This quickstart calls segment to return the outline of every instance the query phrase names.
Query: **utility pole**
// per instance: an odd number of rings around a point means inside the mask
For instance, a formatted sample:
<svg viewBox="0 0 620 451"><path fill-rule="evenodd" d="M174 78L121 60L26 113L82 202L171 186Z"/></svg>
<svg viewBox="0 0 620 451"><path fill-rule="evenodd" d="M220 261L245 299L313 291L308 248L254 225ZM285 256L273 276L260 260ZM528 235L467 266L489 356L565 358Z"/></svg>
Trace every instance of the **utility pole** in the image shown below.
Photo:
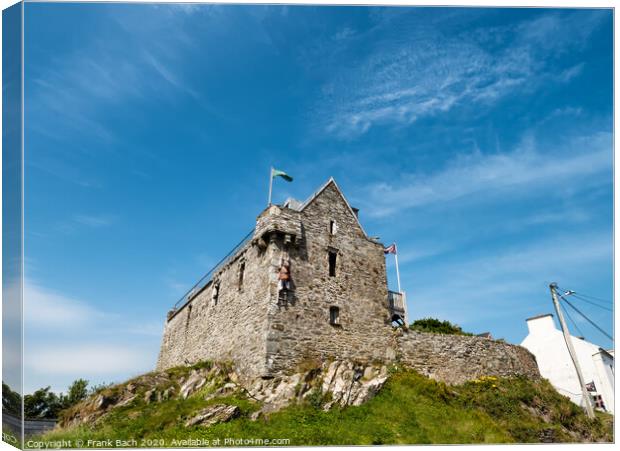
<svg viewBox="0 0 620 451"><path fill-rule="evenodd" d="M562 330L567 347L575 368L581 388L585 411L590 419L595 417L589 394L586 388L583 376L581 370L566 323L558 300L556 291L557 287L556 283L550 283L550 289L553 302Z"/></svg>

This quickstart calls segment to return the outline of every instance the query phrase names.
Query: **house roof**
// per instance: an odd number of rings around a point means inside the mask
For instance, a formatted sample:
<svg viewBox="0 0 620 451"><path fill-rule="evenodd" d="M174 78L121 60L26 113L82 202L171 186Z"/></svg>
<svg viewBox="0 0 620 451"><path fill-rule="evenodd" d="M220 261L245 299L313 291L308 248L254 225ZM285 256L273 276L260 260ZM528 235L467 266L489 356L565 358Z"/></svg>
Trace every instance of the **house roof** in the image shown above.
<svg viewBox="0 0 620 451"><path fill-rule="evenodd" d="M355 219L357 223L365 236L368 240L368 236L365 231L359 220L358 216L355 212L339 187L333 177L330 177L327 182L323 184L320 188L303 203L297 211L302 211L316 199L328 186L333 185L337 191L344 201L350 212Z"/></svg>

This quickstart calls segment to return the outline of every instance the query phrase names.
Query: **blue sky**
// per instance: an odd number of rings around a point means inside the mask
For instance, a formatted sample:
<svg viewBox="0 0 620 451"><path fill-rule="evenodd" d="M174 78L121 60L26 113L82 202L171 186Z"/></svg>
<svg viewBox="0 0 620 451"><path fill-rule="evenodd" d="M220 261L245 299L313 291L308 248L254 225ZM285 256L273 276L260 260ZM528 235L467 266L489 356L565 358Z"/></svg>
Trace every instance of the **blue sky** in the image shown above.
<svg viewBox="0 0 620 451"><path fill-rule="evenodd" d="M253 227L255 217L266 205L269 166L273 165L296 177L292 184L276 180L274 202L292 196L303 200L332 175L355 207L368 233L399 244L402 283L408 294L410 319L433 316L459 323L466 331L485 332L518 344L526 335L526 317L552 311L547 284L556 280L561 286L609 300L612 296L612 15L611 10L473 9L174 5L64 4L26 4L25 143L26 187L26 392L45 384L62 391L77 376L96 382L119 381L154 367L166 311L189 287ZM610 331L612 314L582 303L582 310ZM573 315L588 339L610 348L611 342ZM390 285L395 288L394 269L389 260Z"/></svg>

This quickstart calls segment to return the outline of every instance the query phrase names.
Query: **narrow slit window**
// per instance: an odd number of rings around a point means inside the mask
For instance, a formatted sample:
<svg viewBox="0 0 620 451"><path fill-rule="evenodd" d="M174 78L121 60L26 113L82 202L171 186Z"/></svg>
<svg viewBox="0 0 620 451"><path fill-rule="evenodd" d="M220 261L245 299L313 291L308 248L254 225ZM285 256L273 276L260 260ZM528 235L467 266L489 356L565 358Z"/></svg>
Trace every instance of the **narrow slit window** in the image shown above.
<svg viewBox="0 0 620 451"><path fill-rule="evenodd" d="M220 284L219 280L218 282L217 282L213 285L212 296L212 305L217 305L219 296Z"/></svg>
<svg viewBox="0 0 620 451"><path fill-rule="evenodd" d="M335 221L331 220L330 223L329 227L329 231L330 235L335 235L337 232L337 225Z"/></svg>
<svg viewBox="0 0 620 451"><path fill-rule="evenodd" d="M328 251L328 256L329 272L329 276L332 277L336 276L336 270L337 252L333 251Z"/></svg>
<svg viewBox="0 0 620 451"><path fill-rule="evenodd" d="M239 276L238 287L240 291L243 287L244 278L245 266L245 262L241 262L240 264L239 271Z"/></svg>
<svg viewBox="0 0 620 451"><path fill-rule="evenodd" d="M189 327L190 322L191 318L192 306L190 303L188 306L187 313L186 324L186 328Z"/></svg>
<svg viewBox="0 0 620 451"><path fill-rule="evenodd" d="M333 325L339 325L340 323L339 311L339 307L333 306L331 307L330 308L330 324Z"/></svg>

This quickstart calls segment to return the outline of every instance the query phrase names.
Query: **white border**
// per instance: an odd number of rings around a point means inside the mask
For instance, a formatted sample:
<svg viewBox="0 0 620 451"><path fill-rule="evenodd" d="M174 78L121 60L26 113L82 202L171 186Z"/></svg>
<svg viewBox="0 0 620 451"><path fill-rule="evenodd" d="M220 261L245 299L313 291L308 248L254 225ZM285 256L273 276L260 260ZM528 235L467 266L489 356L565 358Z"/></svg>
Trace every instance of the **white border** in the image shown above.
<svg viewBox="0 0 620 451"><path fill-rule="evenodd" d="M302 1L297 0L281 1L276 0L267 2L256 0L234 1L229 0L211 1L197 1L185 2L181 0L156 1L140 0L127 1L117 0L110 0L105 3L185 3L254 4L301 4L332 5L364 5L387 6L459 6L482 7L532 7L571 8L615 8L618 2L614 0L602 1L598 0L590 1L561 0L527 1L514 0L510 1L458 0L440 1L429 0L422 2L417 1L377 0L370 2L347 0L330 1L326 0ZM618 64L616 56L619 42L614 10L614 299L618 299L620 289L616 283L615 258L618 244L615 240L618 208L618 198L616 190L620 181L620 176L615 169L615 151L617 139L615 132L617 128L617 117L615 113L615 108L618 103L618 94L615 88L618 71ZM502 445L468 445L470 449L488 449L492 450L501 449ZM1 10L18 3L14 0L0 0ZM54 1L36 0L26 0L30 2L63 3L78 2L73 0L58 0ZM2 217L1 202L2 191L1 158L0 159L0 229ZM0 450L15 450L10 445L0 442ZM615 449L612 445L600 444L596 449ZM519 450L531 445L511 445L511 449ZM0 73L1 71L1 42L2 28L0 20ZM82 0L78 3L103 3L95 0ZM614 423L614 439L618 433L618 422ZM618 309L615 309L614 328L615 334L615 324L618 318ZM436 449L447 450L449 446L437 445ZM24 26L22 21L22 53L23 47ZM316 449L311 447L296 447L293 449ZM557 447L578 446L569 444L561 444ZM345 449L348 447L330 447L330 449ZM22 145L24 144L23 127L22 128ZM414 448L408 445L399 448ZM1 281L1 260L0 262L0 285ZM583 446L596 446L593 444L584 444ZM0 254L3 247L0 240ZM22 86L22 106L23 104L23 84ZM24 172L21 179L24 184ZM23 226L23 208L22 210L22 228ZM2 98L0 89L0 105ZM252 449L250 448L234 448L238 449ZM0 123L1 121L1 107L0 109ZM22 160L22 172L24 170Z"/></svg>

